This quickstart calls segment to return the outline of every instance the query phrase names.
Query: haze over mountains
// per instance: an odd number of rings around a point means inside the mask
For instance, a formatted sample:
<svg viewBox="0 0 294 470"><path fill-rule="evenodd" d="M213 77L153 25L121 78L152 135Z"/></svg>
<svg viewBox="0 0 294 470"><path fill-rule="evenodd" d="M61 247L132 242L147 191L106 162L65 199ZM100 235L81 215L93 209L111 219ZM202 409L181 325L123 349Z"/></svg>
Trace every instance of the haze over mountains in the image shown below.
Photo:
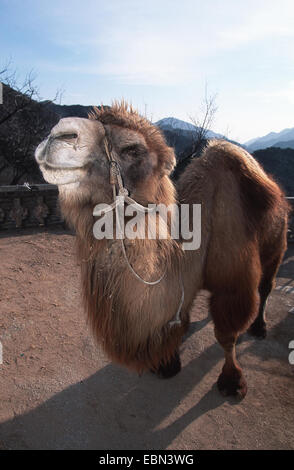
<svg viewBox="0 0 294 470"><path fill-rule="evenodd" d="M249 150L247 151L252 152L256 150L263 149L270 147L289 148L294 149L294 128L288 128L278 132L271 132L265 136L252 139L244 143L244 146Z"/></svg>
<svg viewBox="0 0 294 470"><path fill-rule="evenodd" d="M271 132L264 136L251 139L243 144L242 145L250 152L254 152L255 150L264 149L269 147L290 148L294 149L294 128L288 128L278 132ZM168 117L160 120L154 123L164 131L184 131L187 135L191 132L197 132L198 128L194 125L188 122L172 117ZM208 130L207 133L207 138L227 138L221 134Z"/></svg>
<svg viewBox="0 0 294 470"><path fill-rule="evenodd" d="M271 132L264 136L251 139L243 144L242 145L250 152L254 152L255 150L264 149L269 147L290 148L294 149L294 128L288 128L278 132ZM172 117L168 117L160 120L154 123L164 131L172 131L197 132L198 128L194 125L185 121ZM221 134L208 130L207 133L207 138L227 138Z"/></svg>

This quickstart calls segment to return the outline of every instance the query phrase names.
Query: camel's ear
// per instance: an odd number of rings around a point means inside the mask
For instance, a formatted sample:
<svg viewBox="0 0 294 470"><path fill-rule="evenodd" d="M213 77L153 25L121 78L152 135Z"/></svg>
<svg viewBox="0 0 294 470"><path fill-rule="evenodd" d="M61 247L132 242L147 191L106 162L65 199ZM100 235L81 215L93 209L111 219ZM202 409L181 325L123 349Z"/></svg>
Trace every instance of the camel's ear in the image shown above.
<svg viewBox="0 0 294 470"><path fill-rule="evenodd" d="M172 148L168 148L168 151L167 151L164 159L162 164L161 171L162 176L167 175L168 177L173 170L176 165L176 160L175 156L174 151Z"/></svg>

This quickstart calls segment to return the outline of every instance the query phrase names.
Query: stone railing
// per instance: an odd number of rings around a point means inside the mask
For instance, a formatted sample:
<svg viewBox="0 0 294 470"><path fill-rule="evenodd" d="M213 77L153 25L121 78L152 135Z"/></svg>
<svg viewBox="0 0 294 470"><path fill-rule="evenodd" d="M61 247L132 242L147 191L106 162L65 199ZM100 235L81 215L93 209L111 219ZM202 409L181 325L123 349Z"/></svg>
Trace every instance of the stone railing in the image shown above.
<svg viewBox="0 0 294 470"><path fill-rule="evenodd" d="M15 186L0 186L0 230L59 224L64 223L63 218L60 212L58 201L58 190L55 185L45 184ZM293 210L290 215L289 226L288 240L294 243L294 197L286 199L292 206Z"/></svg>
<svg viewBox="0 0 294 470"><path fill-rule="evenodd" d="M64 222L60 212L58 202L58 190L55 185L43 184L36 185L8 186L0 186L0 230L58 224Z"/></svg>

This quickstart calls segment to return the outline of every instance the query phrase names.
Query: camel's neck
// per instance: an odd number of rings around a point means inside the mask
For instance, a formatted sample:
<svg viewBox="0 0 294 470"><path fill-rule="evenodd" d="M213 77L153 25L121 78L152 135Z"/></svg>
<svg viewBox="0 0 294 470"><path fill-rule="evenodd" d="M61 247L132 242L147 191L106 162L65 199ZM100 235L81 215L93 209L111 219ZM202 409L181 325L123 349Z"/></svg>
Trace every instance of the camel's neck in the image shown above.
<svg viewBox="0 0 294 470"><path fill-rule="evenodd" d="M168 361L170 352L173 351L183 332L182 327L174 328L172 334L168 326L178 310L182 294L180 285L178 264L181 251L176 242L170 239L145 239L125 240L127 263L122 250L121 240L97 240L93 235L93 225L95 221L92 213L94 205L89 204L80 208L73 220L77 235L78 255L81 267L82 290L85 308L95 336L102 344L107 352L113 359L139 369L153 366L162 356ZM156 194L156 199L151 202L168 206L175 203L175 194L173 186L168 178L164 178ZM142 278L148 281L155 281L165 272L164 279L157 285L146 285L136 278L129 268L128 262ZM161 352L161 343L157 343L161 335L166 335L165 345L171 343L170 347ZM132 195L141 205L144 201L143 196L139 199ZM67 217L74 214L68 210ZM63 204L62 209L65 214L66 210Z"/></svg>
<svg viewBox="0 0 294 470"><path fill-rule="evenodd" d="M173 213L168 211L165 219L160 218L160 224L156 214L140 214L141 226L144 230L145 238L140 234L139 238L129 239L125 230L125 242L126 250L125 254L120 240L116 239L116 219L114 210L111 214L114 224L113 229L114 239L98 239L94 237L93 229L95 222L93 211L96 201L82 205L82 203L77 211L66 198L61 200L62 211L74 227L77 235L78 256L82 264L89 263L89 269L93 269L94 264L100 264L100 271L103 270L105 278L113 278L116 270L120 271L123 267L127 268L129 263L139 272L145 274L147 280L157 279L165 268L167 263L171 268L172 260L176 263L177 256L174 256L179 249L175 241L170 238L170 230ZM145 195L146 186L131 196L142 204L151 203L159 204L165 207L174 207L176 199L174 186L168 177L162 177L156 188L149 187L152 197ZM158 237L159 231L167 238Z"/></svg>
<svg viewBox="0 0 294 470"><path fill-rule="evenodd" d="M93 232L95 221L93 214L94 207L101 202L95 194L88 201L79 200L78 196L74 197L65 193L60 193L60 201L62 213L69 224L74 228L79 240L84 243L85 247L92 250L93 244L99 245L95 239ZM176 204L176 197L174 185L168 177L165 176L155 183L154 180L147 181L143 184L131 195L134 200L144 206L150 204L162 205L164 207L171 207ZM170 228L172 213L170 211L167 221L169 231ZM115 217L114 222L115 225Z"/></svg>

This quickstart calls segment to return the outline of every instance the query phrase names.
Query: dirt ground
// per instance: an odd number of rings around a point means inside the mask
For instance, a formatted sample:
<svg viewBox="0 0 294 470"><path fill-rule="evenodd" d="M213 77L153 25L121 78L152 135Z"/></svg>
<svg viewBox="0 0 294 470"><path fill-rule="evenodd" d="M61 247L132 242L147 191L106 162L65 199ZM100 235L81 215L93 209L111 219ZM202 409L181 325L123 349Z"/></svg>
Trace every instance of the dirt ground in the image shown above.
<svg viewBox="0 0 294 470"><path fill-rule="evenodd" d="M289 363L289 342L294 339L294 244L289 248L278 276L277 286L268 303L268 338L260 342L245 334L239 340L238 355L248 382L248 395L242 402L220 396L215 384L223 362L222 348L216 343L207 307L207 293L201 293L195 302L190 330L181 350L183 371L171 380L160 380L148 373L140 377L109 362L99 347L95 346L85 321L79 294L79 270L74 257L74 237L60 228L37 231L31 230L3 234L0 239L0 313L0 338L3 348L3 363L0 367L0 448L5 449L190 449L294 449L294 368Z"/></svg>

